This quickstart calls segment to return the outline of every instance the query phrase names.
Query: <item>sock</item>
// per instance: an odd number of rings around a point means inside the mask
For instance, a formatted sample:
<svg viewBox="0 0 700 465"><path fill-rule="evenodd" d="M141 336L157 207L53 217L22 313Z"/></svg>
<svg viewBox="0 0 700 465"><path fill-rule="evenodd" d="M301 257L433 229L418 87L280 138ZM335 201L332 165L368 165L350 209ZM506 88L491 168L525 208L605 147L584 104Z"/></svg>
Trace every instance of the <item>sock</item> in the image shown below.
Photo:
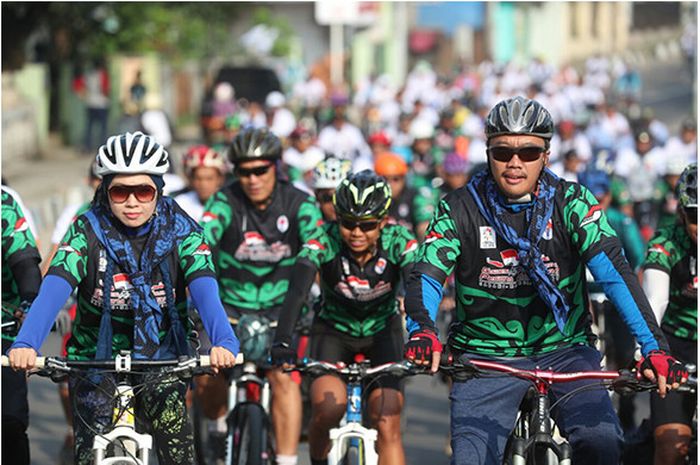
<svg viewBox="0 0 700 465"><path fill-rule="evenodd" d="M311 462L311 465L328 465L328 461L326 457L326 459L317 460L317 459L310 458Z"/></svg>
<svg viewBox="0 0 700 465"><path fill-rule="evenodd" d="M276 457L276 461L277 465L296 465L297 463L297 456L295 455L277 455Z"/></svg>
<svg viewBox="0 0 700 465"><path fill-rule="evenodd" d="M214 420L209 419L207 423L207 429L209 433L226 433L227 431L226 414L225 414Z"/></svg>

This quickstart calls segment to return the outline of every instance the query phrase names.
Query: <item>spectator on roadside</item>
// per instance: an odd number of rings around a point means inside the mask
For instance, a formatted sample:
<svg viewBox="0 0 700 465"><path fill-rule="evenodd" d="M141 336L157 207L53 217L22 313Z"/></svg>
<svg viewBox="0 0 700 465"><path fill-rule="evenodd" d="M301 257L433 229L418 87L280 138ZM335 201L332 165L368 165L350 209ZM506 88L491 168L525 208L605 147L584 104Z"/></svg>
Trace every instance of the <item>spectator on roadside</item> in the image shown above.
<svg viewBox="0 0 700 465"><path fill-rule="evenodd" d="M664 148L670 158L677 156L683 158L687 164L697 161L697 123L695 118L689 117L682 122L679 135L671 137L667 142Z"/></svg>
<svg viewBox="0 0 700 465"><path fill-rule="evenodd" d="M143 102L146 92L146 88L142 81L142 74L141 70L138 70L133 83L130 87L129 91L130 95L130 101L136 105L139 111L143 110Z"/></svg>
<svg viewBox="0 0 700 465"><path fill-rule="evenodd" d="M88 72L78 77L73 84L74 90L85 103L87 111L87 119L83 144L83 148L86 153L93 154L99 145L107 139L107 127L110 102L110 78L103 58L96 58Z"/></svg>

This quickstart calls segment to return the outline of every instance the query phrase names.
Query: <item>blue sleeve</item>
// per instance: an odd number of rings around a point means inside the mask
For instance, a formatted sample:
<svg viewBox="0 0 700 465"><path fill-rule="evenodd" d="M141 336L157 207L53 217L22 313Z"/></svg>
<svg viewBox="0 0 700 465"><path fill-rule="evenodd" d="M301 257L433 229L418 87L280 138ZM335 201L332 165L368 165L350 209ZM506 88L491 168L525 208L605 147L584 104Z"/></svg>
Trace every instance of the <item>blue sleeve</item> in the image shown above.
<svg viewBox="0 0 700 465"><path fill-rule="evenodd" d="M41 346L51 329L58 313L72 292L72 287L68 281L61 277L54 275L48 275L44 280L39 290L39 294L33 302L28 312L15 341L10 348L32 348L38 352Z"/></svg>
<svg viewBox="0 0 700 465"><path fill-rule="evenodd" d="M642 353L645 357L651 350L662 349L668 351L667 343L656 321L651 308L635 276L626 262L617 268L605 252L600 252L588 261L587 265L594 277L596 282L601 285L606 295L613 303L632 334L640 345Z"/></svg>
<svg viewBox="0 0 700 465"><path fill-rule="evenodd" d="M435 279L425 274L420 274L420 295L421 303L420 308L427 310L428 315L434 326L438 311L440 302L442 298L442 285ZM422 325L415 321L407 314L407 320L406 327L409 334L417 330L421 329Z"/></svg>
<svg viewBox="0 0 700 465"><path fill-rule="evenodd" d="M239 351L239 342L228 320L219 296L218 282L212 277L206 276L202 276L191 281L189 285L190 295L195 306L200 315L205 329L211 341L213 346L223 347L230 351L236 356Z"/></svg>

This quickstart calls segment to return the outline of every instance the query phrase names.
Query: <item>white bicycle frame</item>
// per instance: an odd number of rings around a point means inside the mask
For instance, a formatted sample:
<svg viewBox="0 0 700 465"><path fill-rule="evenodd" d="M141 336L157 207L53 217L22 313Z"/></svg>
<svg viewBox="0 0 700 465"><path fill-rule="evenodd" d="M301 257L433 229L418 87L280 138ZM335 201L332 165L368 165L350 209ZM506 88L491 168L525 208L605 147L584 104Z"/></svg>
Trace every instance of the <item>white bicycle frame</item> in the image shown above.
<svg viewBox="0 0 700 465"><path fill-rule="evenodd" d="M347 383L347 393L346 424L337 428L330 429L329 436L332 445L328 457L328 461L329 465L342 465L352 439L357 439L362 441L365 460L363 461L367 465L376 465L378 462L378 455L375 448L378 432L374 429L365 427L361 424L362 418L362 407L361 398L362 392L360 383Z"/></svg>
<svg viewBox="0 0 700 465"><path fill-rule="evenodd" d="M270 406L271 392L269 382L265 377L262 378L257 375L257 366L251 362L245 362L243 366L243 375L231 381L228 392L228 415L232 412L238 404L247 401L247 396L244 385L248 382L252 382L258 384L261 389L260 403L268 417L270 413ZM230 427L227 435L226 456L226 463L229 464L233 462L233 437L234 431Z"/></svg>
<svg viewBox="0 0 700 465"><path fill-rule="evenodd" d="M114 409L114 428L107 433L94 436L93 449L94 465L148 465L150 452L153 446L153 439L151 435L138 433L135 429L134 400L133 388L127 382L120 382L117 387L116 392L118 396L117 404ZM118 354L115 360L115 368L117 372L129 372L131 368L131 358L128 354L123 356ZM124 455L107 457L107 449L110 445L120 443L124 444Z"/></svg>

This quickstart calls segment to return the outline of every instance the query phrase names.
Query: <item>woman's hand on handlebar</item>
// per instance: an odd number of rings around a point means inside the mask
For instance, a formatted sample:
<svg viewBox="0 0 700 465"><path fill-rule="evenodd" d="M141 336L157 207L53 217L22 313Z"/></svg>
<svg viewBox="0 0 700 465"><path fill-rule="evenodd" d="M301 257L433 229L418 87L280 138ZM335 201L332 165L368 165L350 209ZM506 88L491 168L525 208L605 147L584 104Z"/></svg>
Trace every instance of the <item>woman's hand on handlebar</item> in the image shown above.
<svg viewBox="0 0 700 465"><path fill-rule="evenodd" d="M9 351L8 356L11 368L16 371L19 370L30 370L34 368L36 363L37 352L31 348L15 348Z"/></svg>
<svg viewBox="0 0 700 465"><path fill-rule="evenodd" d="M210 365L216 375L220 369L231 368L235 366L236 362L236 356L231 352L223 347L215 346L210 351Z"/></svg>

